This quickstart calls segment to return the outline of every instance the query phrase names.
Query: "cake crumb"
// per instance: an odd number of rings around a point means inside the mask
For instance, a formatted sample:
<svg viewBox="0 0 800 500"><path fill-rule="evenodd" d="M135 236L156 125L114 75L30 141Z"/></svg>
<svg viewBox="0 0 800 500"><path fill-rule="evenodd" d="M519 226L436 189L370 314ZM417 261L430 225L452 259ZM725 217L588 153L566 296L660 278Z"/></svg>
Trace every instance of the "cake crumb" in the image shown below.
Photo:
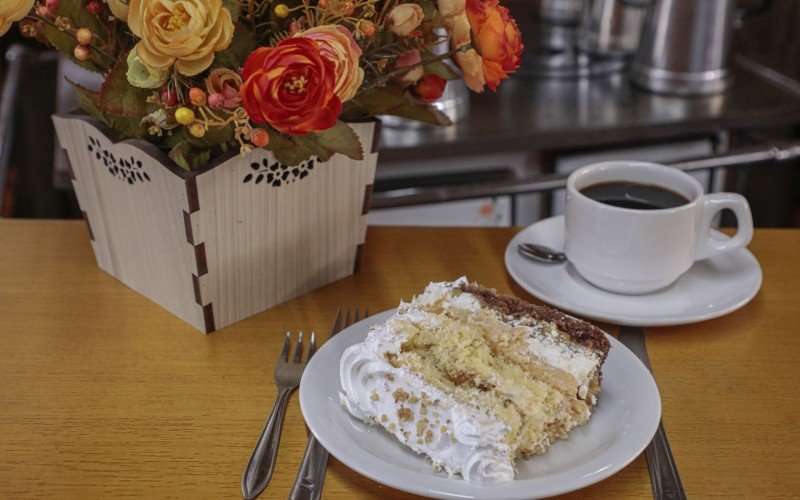
<svg viewBox="0 0 800 500"><path fill-rule="evenodd" d="M370 396L370 399L373 401L377 401L379 400L379 396L376 390L374 388Z"/></svg>
<svg viewBox="0 0 800 500"><path fill-rule="evenodd" d="M417 436L421 436L428 423L427 419L423 418L417 422L416 427L417 432Z"/></svg>
<svg viewBox="0 0 800 500"><path fill-rule="evenodd" d="M425 443L431 443L433 439L434 435L432 430L430 429L428 429L425 434Z"/></svg>
<svg viewBox="0 0 800 500"><path fill-rule="evenodd" d="M392 374L388 374L386 377L388 381L394 381L395 379L393 375Z"/></svg>
<svg viewBox="0 0 800 500"><path fill-rule="evenodd" d="M381 423L386 423L388 420L388 418L386 414L382 414L380 419Z"/></svg>
<svg viewBox="0 0 800 500"><path fill-rule="evenodd" d="M411 421L413 417L413 412L408 408L402 407L397 410L397 414L400 421Z"/></svg>
<svg viewBox="0 0 800 500"><path fill-rule="evenodd" d="M443 434L447 433L448 429L449 428L445 425L442 425L440 431L441 429L441 433Z"/></svg>
<svg viewBox="0 0 800 500"><path fill-rule="evenodd" d="M393 422L389 424L388 429L390 432L394 432L396 429L396 424Z"/></svg>
<svg viewBox="0 0 800 500"><path fill-rule="evenodd" d="M428 411L426 406L421 406L419 410L419 412L421 415L425 415L429 412Z"/></svg>
<svg viewBox="0 0 800 500"><path fill-rule="evenodd" d="M419 398L415 396L411 396L409 399L409 401L411 404L415 404L419 402Z"/></svg>
<svg viewBox="0 0 800 500"><path fill-rule="evenodd" d="M408 399L409 399L410 394L402 389L403 388L398 388L393 392L394 402L399 403Z"/></svg>

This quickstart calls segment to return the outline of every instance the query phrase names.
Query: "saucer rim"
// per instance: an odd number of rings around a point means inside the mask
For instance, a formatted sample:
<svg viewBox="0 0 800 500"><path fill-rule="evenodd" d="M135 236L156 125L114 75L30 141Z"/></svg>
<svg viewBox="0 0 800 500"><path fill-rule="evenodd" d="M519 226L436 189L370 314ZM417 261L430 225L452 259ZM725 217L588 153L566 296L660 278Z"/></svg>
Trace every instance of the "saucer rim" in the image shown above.
<svg viewBox="0 0 800 500"><path fill-rule="evenodd" d="M751 301L759 292L763 283L763 272L757 258L745 247L734 250L734 252L744 252L752 262L757 278L755 286L745 297L729 306L706 313L680 317L673 315L666 317L660 317L656 315L646 317L604 313L595 309L589 310L577 303L562 299L536 287L530 284L515 272L510 264L512 258L519 258L514 250L522 234L538 226L542 226L546 224L559 224L553 220L560 219L560 224L563 225L564 215L557 215L540 220L522 229L513 236L506 248L504 254L504 265L510 277L523 289L541 301L563 310L582 317L594 320L618 325L650 327L657 326L676 326L702 322L727 315L743 307ZM591 287L598 292L618 298L623 297L635 301L638 297L664 293L660 290L648 294L634 295L617 294L595 287L586 281L586 285ZM544 264L526 261L531 266L551 266L555 264ZM724 234L712 229L715 234ZM694 266L686 272L692 273Z"/></svg>

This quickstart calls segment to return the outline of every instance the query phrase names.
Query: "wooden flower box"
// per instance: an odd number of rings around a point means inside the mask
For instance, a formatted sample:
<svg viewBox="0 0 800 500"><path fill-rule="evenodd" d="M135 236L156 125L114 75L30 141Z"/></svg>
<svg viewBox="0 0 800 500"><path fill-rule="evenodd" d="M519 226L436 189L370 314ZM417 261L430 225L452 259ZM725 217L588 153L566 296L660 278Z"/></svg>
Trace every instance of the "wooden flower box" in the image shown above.
<svg viewBox="0 0 800 500"><path fill-rule="evenodd" d="M200 171L182 171L158 148L142 140L117 141L111 131L94 119L80 115L56 115L53 119L60 143L67 152L72 168L72 182L87 224L97 266L206 334L356 272L364 239L377 158L379 121L352 124L365 148L363 161L336 155L323 164L313 158L297 166L281 166L270 153L260 149L246 156L230 155L213 161Z"/></svg>

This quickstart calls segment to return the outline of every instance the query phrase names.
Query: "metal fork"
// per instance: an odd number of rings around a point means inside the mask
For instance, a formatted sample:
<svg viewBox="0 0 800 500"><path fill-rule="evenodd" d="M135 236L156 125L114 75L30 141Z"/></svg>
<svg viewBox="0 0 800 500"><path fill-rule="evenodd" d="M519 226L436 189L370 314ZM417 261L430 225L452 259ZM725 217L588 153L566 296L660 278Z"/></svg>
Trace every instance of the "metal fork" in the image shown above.
<svg viewBox="0 0 800 500"><path fill-rule="evenodd" d="M313 434L311 434L294 484L289 495L290 500L318 500L321 496L327 466L328 452L317 440ZM345 328L368 317L370 308L365 308L363 317L359 315L360 307L355 309L352 322L350 316L350 307L348 306L345 316L344 325L341 324L341 309L338 310L331 333L331 338Z"/></svg>
<svg viewBox="0 0 800 500"><path fill-rule="evenodd" d="M278 393L275 404L247 465L244 472L241 485L243 497L248 500L257 497L266 487L269 483L275 467L283 422L289 396L299 385L303 371L316 348L315 333L312 331L309 346L309 354L305 362L302 362L302 332L299 333L293 360L289 362L290 339L291 335L287 330L285 341L274 372L274 379L278 389Z"/></svg>

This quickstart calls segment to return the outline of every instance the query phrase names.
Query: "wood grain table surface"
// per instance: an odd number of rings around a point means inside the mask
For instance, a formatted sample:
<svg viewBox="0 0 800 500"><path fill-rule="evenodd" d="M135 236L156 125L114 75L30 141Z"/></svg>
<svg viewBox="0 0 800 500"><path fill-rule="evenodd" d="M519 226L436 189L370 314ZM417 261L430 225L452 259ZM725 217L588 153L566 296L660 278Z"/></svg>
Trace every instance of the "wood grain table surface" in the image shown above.
<svg viewBox="0 0 800 500"><path fill-rule="evenodd" d="M209 335L202 334L96 268L84 224L80 221L4 221L0 221L0 498L56 497L61 498L240 498L240 477L276 395L271 374L285 331L314 330L325 340L337 308L346 304L368 306L375 312L394 307L433 280L450 280L463 276L531 300L511 279L503 267L503 250L517 229L463 229L369 228L361 272ZM765 271L763 288L748 306L723 318L692 325L646 329L647 344L663 404L663 418L688 496L794 497L800 494L800 398L796 395L800 365L800 230L758 230L750 247ZM262 498L286 498L304 449L307 436L296 395L290 401L275 476ZM413 497L366 479L331 458L323 499L385 498L394 499ZM643 455L613 477L571 495L575 498L646 498L652 495ZM600 325L612 334L616 327Z"/></svg>

